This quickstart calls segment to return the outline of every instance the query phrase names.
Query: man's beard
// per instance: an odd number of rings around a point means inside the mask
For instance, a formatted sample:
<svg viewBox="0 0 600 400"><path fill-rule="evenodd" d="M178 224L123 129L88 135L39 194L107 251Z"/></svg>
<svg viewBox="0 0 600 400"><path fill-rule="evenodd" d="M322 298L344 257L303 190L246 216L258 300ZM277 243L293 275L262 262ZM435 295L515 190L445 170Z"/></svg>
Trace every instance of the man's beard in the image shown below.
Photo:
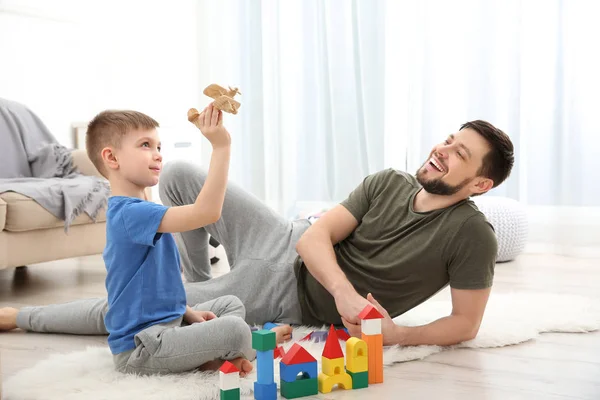
<svg viewBox="0 0 600 400"><path fill-rule="evenodd" d="M428 180L425 177L425 173L421 172L425 165L425 164L417 171L416 176L417 180L424 190L431 194L445 196L450 196L455 194L459 191L471 181L467 178L457 185L453 186L443 182L441 178L437 178Z"/></svg>

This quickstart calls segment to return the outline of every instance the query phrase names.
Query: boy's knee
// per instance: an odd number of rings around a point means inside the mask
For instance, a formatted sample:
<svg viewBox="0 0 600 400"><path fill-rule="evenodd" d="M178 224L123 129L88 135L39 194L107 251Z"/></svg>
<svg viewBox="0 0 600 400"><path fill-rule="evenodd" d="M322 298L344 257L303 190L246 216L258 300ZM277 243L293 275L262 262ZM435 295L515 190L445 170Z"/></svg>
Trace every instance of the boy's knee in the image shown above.
<svg viewBox="0 0 600 400"><path fill-rule="evenodd" d="M243 350L251 347L252 336L250 328L242 318L234 316L224 316L226 317L221 317L222 321L223 334L226 338L227 345L232 349Z"/></svg>

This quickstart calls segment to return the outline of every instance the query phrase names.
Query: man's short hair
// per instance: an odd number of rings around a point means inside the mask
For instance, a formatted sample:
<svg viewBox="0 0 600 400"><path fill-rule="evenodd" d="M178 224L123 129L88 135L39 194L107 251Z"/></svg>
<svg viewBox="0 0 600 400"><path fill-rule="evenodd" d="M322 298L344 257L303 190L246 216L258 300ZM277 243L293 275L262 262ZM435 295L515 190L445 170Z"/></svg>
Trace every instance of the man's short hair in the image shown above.
<svg viewBox="0 0 600 400"><path fill-rule="evenodd" d="M483 159L478 175L491 179L494 183L492 187L496 187L506 180L510 174L514 164L514 147L508 135L488 122L481 120L475 120L463 124L460 129L470 128L474 130L484 137L490 146L490 150Z"/></svg>

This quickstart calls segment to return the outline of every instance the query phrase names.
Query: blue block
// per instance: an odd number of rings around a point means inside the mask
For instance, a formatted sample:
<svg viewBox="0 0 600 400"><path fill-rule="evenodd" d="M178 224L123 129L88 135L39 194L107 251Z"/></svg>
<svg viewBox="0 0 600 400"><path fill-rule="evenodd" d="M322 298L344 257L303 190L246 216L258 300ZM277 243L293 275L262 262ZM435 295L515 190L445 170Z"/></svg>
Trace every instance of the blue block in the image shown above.
<svg viewBox="0 0 600 400"><path fill-rule="evenodd" d="M277 400L277 386L274 382L270 384L262 384L258 382L254 382L254 399L259 400Z"/></svg>
<svg viewBox="0 0 600 400"><path fill-rule="evenodd" d="M266 330L270 330L275 327L279 326L279 325L272 322L267 322L263 325L263 329Z"/></svg>
<svg viewBox="0 0 600 400"><path fill-rule="evenodd" d="M282 381L293 382L297 380L298 374L303 373L306 375L301 379L317 379L318 375L318 369L317 362L317 361L304 363L287 365L282 362L280 364L280 377Z"/></svg>
<svg viewBox="0 0 600 400"><path fill-rule="evenodd" d="M314 331L311 336L311 340L315 342L316 343L325 342L327 339L328 335L328 331Z"/></svg>
<svg viewBox="0 0 600 400"><path fill-rule="evenodd" d="M251 326L250 328L252 333L253 332L260 330L259 329L259 328L255 326Z"/></svg>
<svg viewBox="0 0 600 400"><path fill-rule="evenodd" d="M263 384L270 384L274 382L274 350L269 350L267 351L257 351L257 373L258 377L257 382Z"/></svg>

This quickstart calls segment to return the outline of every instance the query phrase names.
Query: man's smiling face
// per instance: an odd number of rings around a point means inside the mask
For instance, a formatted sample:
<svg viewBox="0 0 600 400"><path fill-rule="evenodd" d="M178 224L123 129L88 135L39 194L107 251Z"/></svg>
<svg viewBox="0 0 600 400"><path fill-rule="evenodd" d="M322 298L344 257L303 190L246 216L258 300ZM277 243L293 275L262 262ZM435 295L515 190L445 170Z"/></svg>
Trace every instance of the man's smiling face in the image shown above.
<svg viewBox="0 0 600 400"><path fill-rule="evenodd" d="M443 142L435 146L430 153L429 157L417 172L416 176L418 181L428 193L449 196L464 191L466 198L474 193L470 186L478 176L485 156L490 151L490 147L486 140L475 130L469 128L465 128L450 136Z"/></svg>

